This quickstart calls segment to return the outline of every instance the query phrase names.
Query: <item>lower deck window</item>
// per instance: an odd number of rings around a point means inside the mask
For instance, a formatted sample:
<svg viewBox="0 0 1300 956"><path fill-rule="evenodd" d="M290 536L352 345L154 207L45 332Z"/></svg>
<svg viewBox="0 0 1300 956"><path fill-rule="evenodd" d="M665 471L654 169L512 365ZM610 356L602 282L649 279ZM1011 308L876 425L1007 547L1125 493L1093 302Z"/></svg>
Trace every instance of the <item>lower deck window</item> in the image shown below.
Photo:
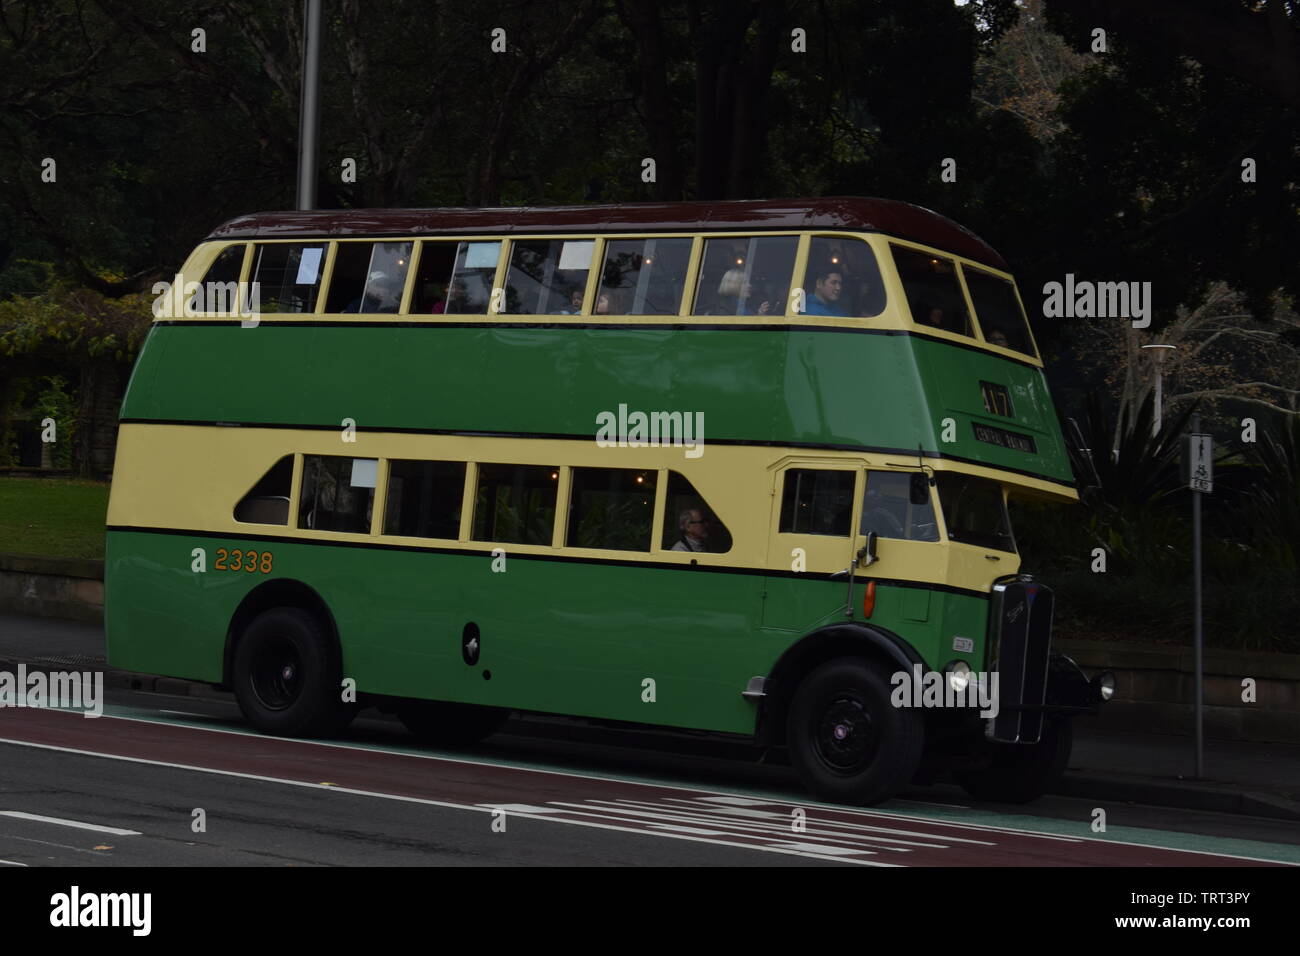
<svg viewBox="0 0 1300 956"><path fill-rule="evenodd" d="M573 468L566 545L576 547L649 552L651 544L655 498L656 472L624 469L590 468Z"/></svg>
<svg viewBox="0 0 1300 956"><path fill-rule="evenodd" d="M299 507L298 526L307 529L369 534L377 472L377 460L334 456L309 456L304 456L301 498Z"/></svg>
<svg viewBox="0 0 1300 956"><path fill-rule="evenodd" d="M384 534L456 540L459 534L466 466L461 462L395 460L390 462L384 521Z"/></svg>
<svg viewBox="0 0 1300 956"><path fill-rule="evenodd" d="M551 544L555 520L559 466L484 464L479 466L473 525L473 539L483 541L545 545Z"/></svg>
<svg viewBox="0 0 1300 956"><path fill-rule="evenodd" d="M690 552L724 553L731 550L732 538L727 528L688 479L674 471L670 471L668 480L662 546L666 550Z"/></svg>

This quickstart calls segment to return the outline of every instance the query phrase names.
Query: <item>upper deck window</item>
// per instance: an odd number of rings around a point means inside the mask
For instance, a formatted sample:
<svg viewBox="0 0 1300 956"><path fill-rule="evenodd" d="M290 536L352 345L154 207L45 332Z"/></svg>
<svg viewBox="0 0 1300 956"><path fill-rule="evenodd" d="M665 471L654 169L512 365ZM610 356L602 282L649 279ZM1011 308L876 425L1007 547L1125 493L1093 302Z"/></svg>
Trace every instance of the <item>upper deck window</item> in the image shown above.
<svg viewBox="0 0 1300 956"><path fill-rule="evenodd" d="M189 300L188 309L191 313L204 312L222 314L233 314L240 304L238 300L238 284L245 254L245 243L225 247L216 258L205 275L201 287Z"/></svg>
<svg viewBox="0 0 1300 956"><path fill-rule="evenodd" d="M973 335L971 322L953 260L906 247L891 244L891 249L905 292L914 322L920 326L937 328L967 336Z"/></svg>
<svg viewBox="0 0 1300 956"><path fill-rule="evenodd" d="M264 313L311 313L315 311L324 262L325 244L269 243L257 245L252 281L259 285L260 311Z"/></svg>
<svg viewBox="0 0 1300 956"><path fill-rule="evenodd" d="M804 279L804 314L828 316L871 317L880 314L886 304L884 286L875 256L869 244L857 239L838 237L814 237L810 243L808 261Z"/></svg>
<svg viewBox="0 0 1300 956"><path fill-rule="evenodd" d="M510 266L506 281L506 298L504 312L510 314L577 314L581 312L595 241L588 239L574 240L534 240L513 242Z"/></svg>
<svg viewBox="0 0 1300 956"><path fill-rule="evenodd" d="M341 242L337 249L326 302L326 313L395 313L399 310L413 246L412 242Z"/></svg>
<svg viewBox="0 0 1300 956"><path fill-rule="evenodd" d="M963 273L983 336L988 343L1012 349L1031 356L1035 354L1025 315L1011 283L986 272L963 266Z"/></svg>
<svg viewBox="0 0 1300 956"><path fill-rule="evenodd" d="M719 237L706 240L693 311L697 315L784 315L791 281L798 238L791 236L770 237Z"/></svg>
<svg viewBox="0 0 1300 956"><path fill-rule="evenodd" d="M458 242L451 240L421 241L418 267L409 310L409 314L486 314L491 300L491 292L501 250L500 241Z"/></svg>
<svg viewBox="0 0 1300 956"><path fill-rule="evenodd" d="M597 301L592 310L594 314L637 315L677 315L680 308L693 241L690 237L611 240L606 243Z"/></svg>

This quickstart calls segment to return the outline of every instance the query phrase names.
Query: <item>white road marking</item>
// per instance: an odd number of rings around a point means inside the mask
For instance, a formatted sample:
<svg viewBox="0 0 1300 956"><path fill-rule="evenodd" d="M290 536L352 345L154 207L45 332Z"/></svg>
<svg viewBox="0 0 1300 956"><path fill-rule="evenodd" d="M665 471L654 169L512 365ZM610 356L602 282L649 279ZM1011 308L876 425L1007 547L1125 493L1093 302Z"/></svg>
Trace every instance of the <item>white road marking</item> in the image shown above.
<svg viewBox="0 0 1300 956"><path fill-rule="evenodd" d="M967 840L954 837L937 837L933 834L862 825L823 819L806 819L804 824L824 829L824 835L855 839L857 834L837 831L844 830L862 831L864 836L877 843L891 843L928 848L942 849L952 842L983 846L997 845L987 841ZM729 811L709 806L695 809L674 807L653 803L620 799L615 803L647 809L673 811L683 819L698 822L720 824L729 819ZM736 820L734 825L751 828L763 828L782 833L791 832L789 814L775 813L772 816L785 822L779 823L753 823ZM946 841L939 843L912 841L880 836L883 833L920 837L928 840L939 839ZM666 802L687 804L691 802L680 798L668 798ZM611 801L592 801L598 803Z"/></svg>
<svg viewBox="0 0 1300 956"><path fill-rule="evenodd" d="M1168 846L1162 843L1084 836L1067 836L1035 829L983 823L950 821L880 808L863 809L825 803L809 799L793 804L806 808L818 808L865 819L880 819L994 834L1022 835L1049 841L1135 847L1174 853L1199 855L1296 867L1300 864L1291 861L1207 850ZM337 742L294 740L293 744L344 749L373 754L386 753L474 766L511 769L557 776L652 787L661 790L713 795L697 798L724 801L753 799L702 788L649 780L564 771L514 763L477 760L388 748L381 749ZM1 743L146 764L283 784L316 788L459 809L481 809L474 806L336 787L322 787L318 784L146 759L114 755L0 737ZM200 730L191 726L162 720L106 714L106 718ZM638 833L645 831L553 817L540 817L557 822ZM203 727L200 732L223 733L266 739L254 731ZM780 805L779 798L755 801ZM955 841L959 838L935 834L940 839ZM805 856L795 851L767 850ZM868 865L883 866L896 865L876 862ZM738 844L749 849L758 849L752 845ZM680 839L693 839L684 835Z"/></svg>
<svg viewBox="0 0 1300 956"><path fill-rule="evenodd" d="M166 761L97 752L0 737L0 742L51 751L211 774L352 795L479 812L489 812L494 808L364 790L234 771L215 769ZM536 820L657 837L726 846L761 852L775 853L825 861L827 856L788 849L700 837L682 833L648 831L644 828L627 827L554 816L520 814ZM895 864L861 860L843 860L842 862L871 866L895 866ZM563 774L567 776L582 776L577 774Z"/></svg>
<svg viewBox="0 0 1300 956"><path fill-rule="evenodd" d="M29 865L24 863L19 862L0 859L0 865L4 865L28 868Z"/></svg>
<svg viewBox="0 0 1300 956"><path fill-rule="evenodd" d="M33 821L98 832L119 836L129 836L140 835L140 831L105 826L77 821L39 815L18 811L0 811L0 816Z"/></svg>

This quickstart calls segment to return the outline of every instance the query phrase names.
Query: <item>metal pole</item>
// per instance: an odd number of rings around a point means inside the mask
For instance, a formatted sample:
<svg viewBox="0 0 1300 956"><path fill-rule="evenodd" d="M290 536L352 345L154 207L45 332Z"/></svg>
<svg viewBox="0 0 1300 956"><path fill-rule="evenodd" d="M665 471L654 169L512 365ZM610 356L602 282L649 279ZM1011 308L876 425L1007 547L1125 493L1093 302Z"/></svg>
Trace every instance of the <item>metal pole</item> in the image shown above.
<svg viewBox="0 0 1300 956"><path fill-rule="evenodd" d="M302 79L300 103L300 147L297 192L297 209L310 210L316 205L316 194L319 111L319 87L321 0L306 0L304 15Z"/></svg>
<svg viewBox="0 0 1300 956"><path fill-rule="evenodd" d="M1162 423L1162 375L1163 353L1157 353L1156 362L1156 374L1153 431L1153 437L1159 435Z"/></svg>
<svg viewBox="0 0 1300 956"><path fill-rule="evenodd" d="M1203 728L1203 665L1201 536L1201 490L1192 490L1193 550L1194 630L1194 658L1195 744L1195 777L1200 780L1204 775ZM1191 433L1200 434L1200 413L1193 413L1191 421Z"/></svg>

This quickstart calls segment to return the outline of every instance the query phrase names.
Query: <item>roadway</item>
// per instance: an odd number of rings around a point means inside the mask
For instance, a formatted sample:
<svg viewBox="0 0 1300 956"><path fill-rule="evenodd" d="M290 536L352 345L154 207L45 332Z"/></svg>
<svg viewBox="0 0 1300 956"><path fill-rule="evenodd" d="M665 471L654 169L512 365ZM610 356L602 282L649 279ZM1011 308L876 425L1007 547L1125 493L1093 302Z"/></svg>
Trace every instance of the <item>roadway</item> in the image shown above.
<svg viewBox="0 0 1300 956"><path fill-rule="evenodd" d="M229 701L115 691L100 719L50 710L0 709L0 866L61 866L684 865L1251 867L1300 863L1300 823L1122 804L1108 805L1106 833L1091 830L1095 802L1051 795L1027 807L972 804L956 787L917 787L881 807L850 810L807 800L786 766L759 764L743 745L707 738L595 728L564 720L516 719L500 734L471 751L422 748L394 720L363 716L345 736L324 743L262 737L244 726Z"/></svg>

